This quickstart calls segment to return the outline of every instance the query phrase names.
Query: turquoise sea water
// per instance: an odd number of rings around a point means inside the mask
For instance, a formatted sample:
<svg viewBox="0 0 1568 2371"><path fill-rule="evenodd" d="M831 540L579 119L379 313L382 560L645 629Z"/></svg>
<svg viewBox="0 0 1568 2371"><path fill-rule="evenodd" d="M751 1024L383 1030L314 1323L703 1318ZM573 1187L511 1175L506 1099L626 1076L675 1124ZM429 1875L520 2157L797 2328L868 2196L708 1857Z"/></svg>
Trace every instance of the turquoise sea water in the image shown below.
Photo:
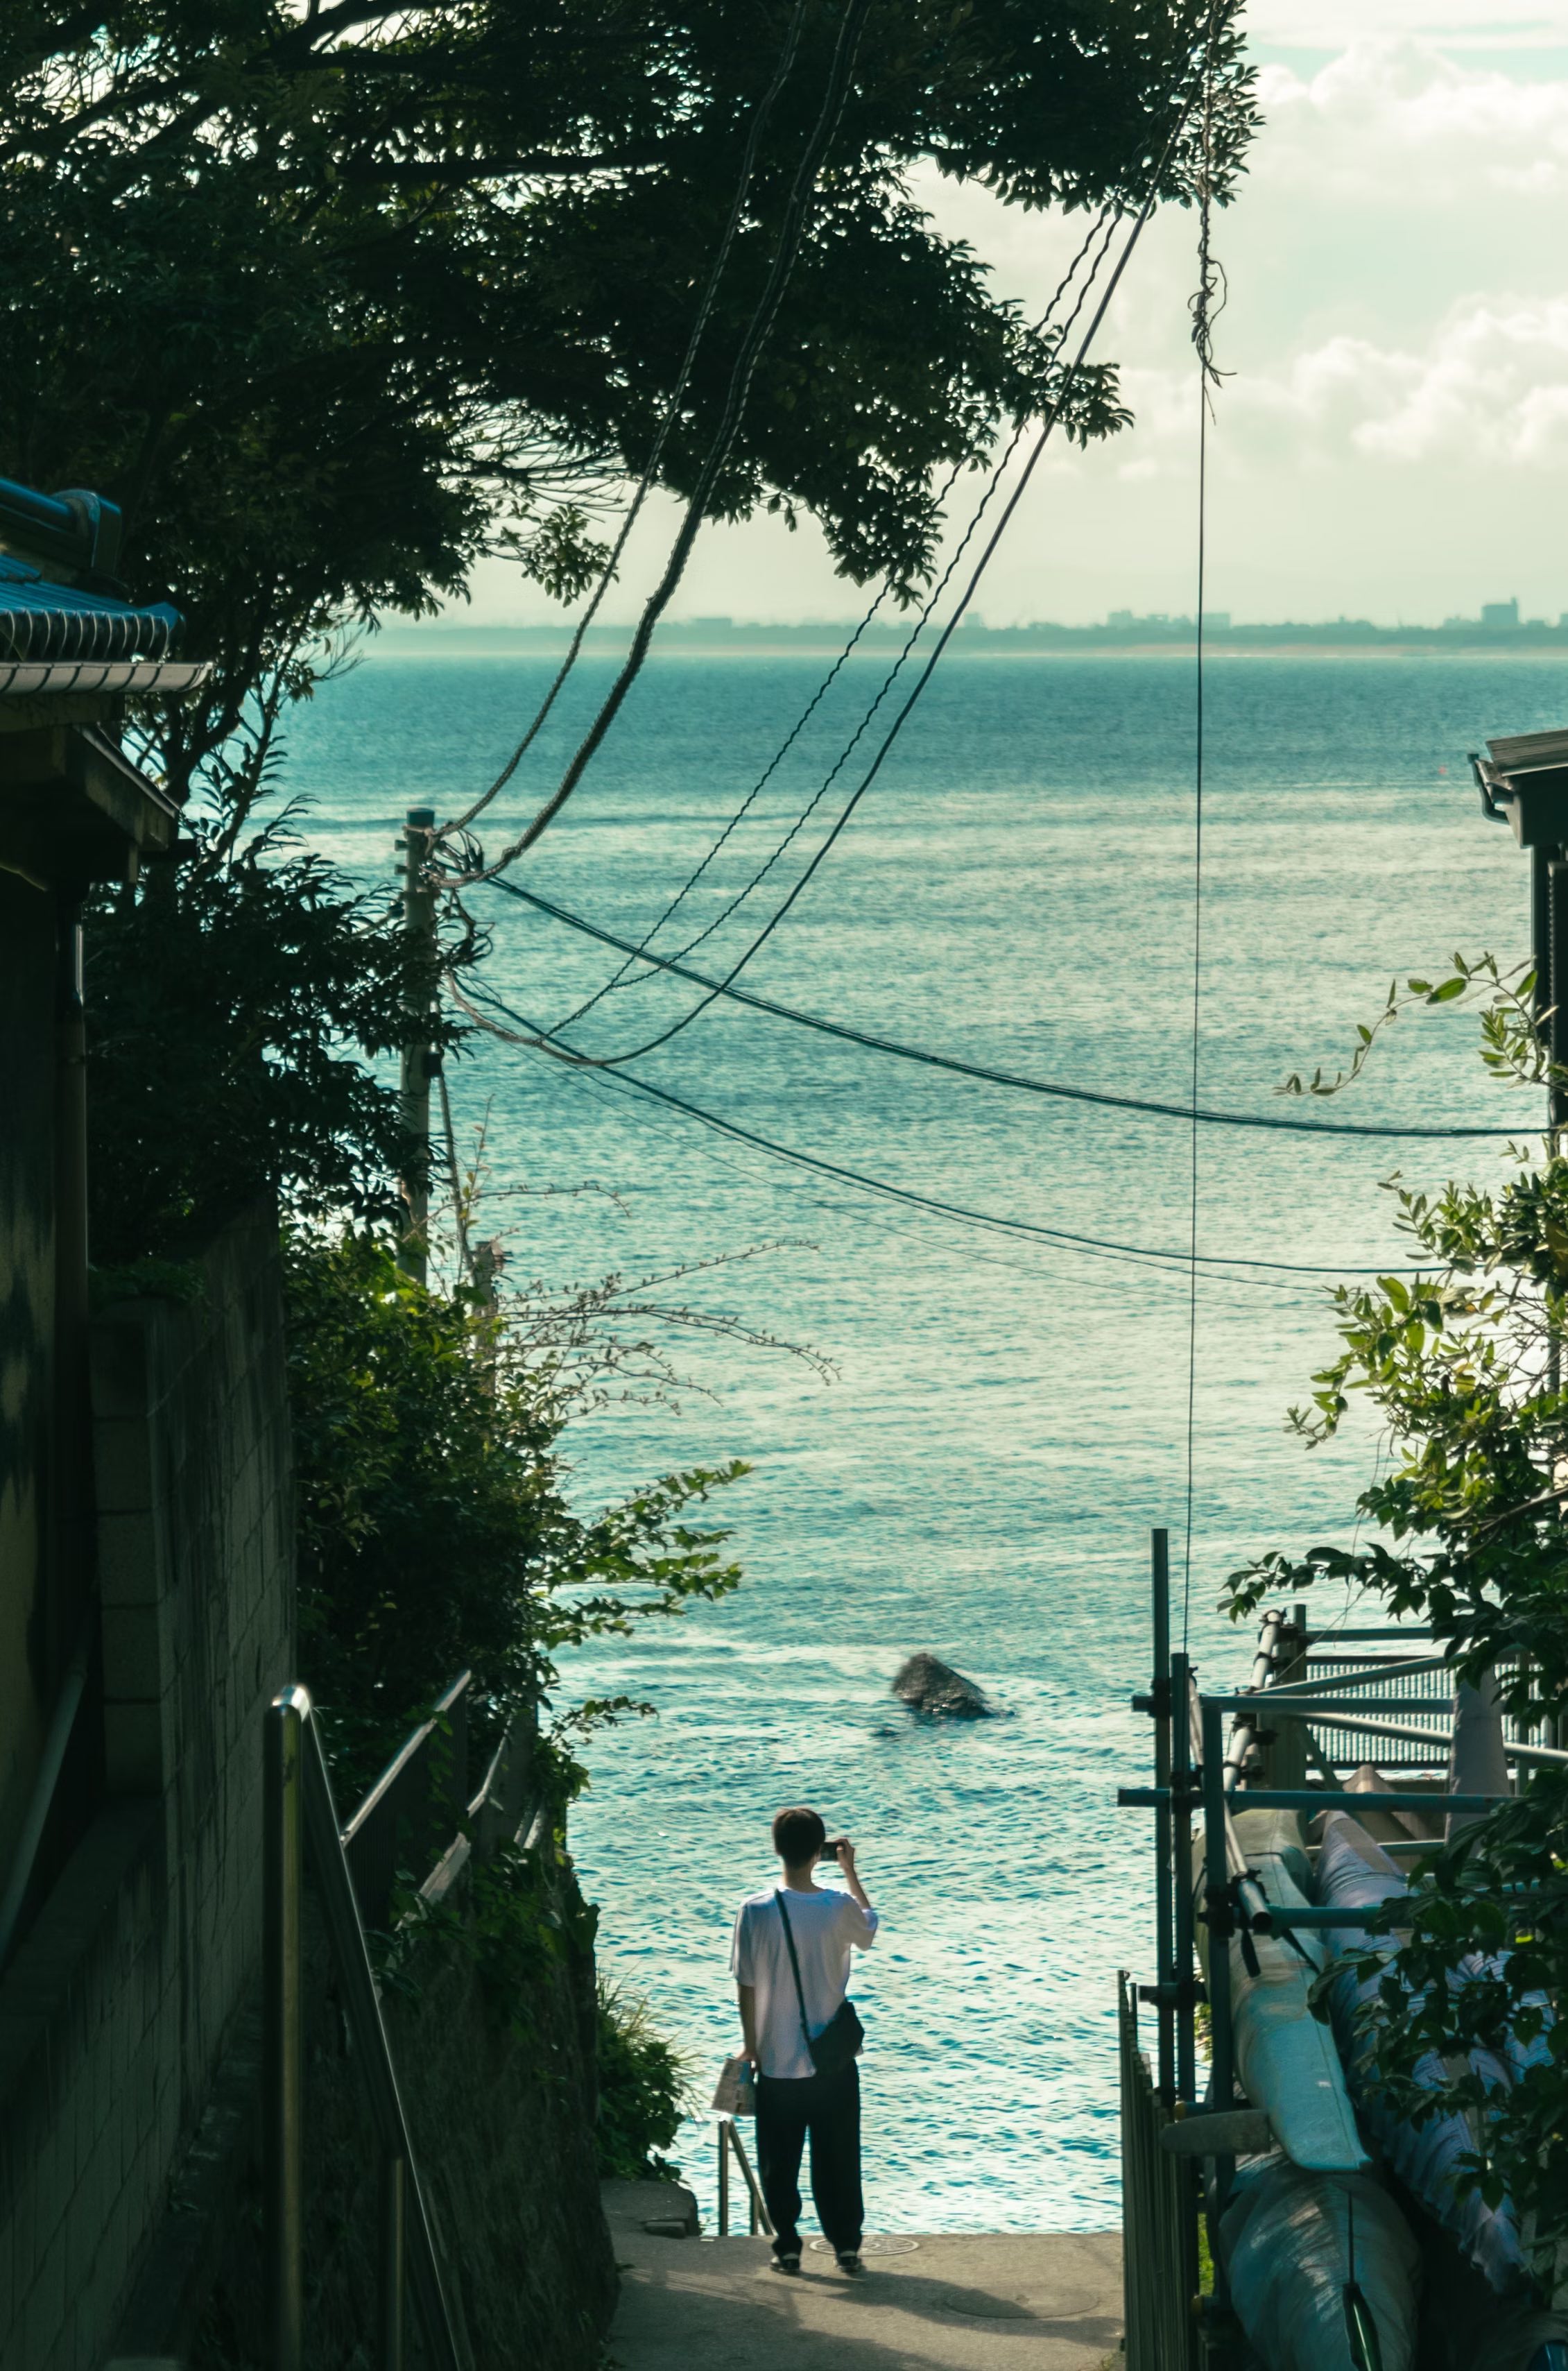
<svg viewBox="0 0 1568 2371"><path fill-rule="evenodd" d="M1148 1836L1113 1790L1145 1773L1148 1736L1125 1702L1147 1676L1147 1530L1169 1523L1181 1578L1186 1482L1187 1290L1178 1273L959 1225L790 1168L611 1083L488 1041L450 1072L460 1134L482 1116L515 1276L635 1278L760 1246L757 1257L653 1290L826 1354L836 1377L713 1333L676 1347L698 1388L670 1405L612 1404L579 1429L578 1487L592 1498L655 1471L743 1455L755 1467L723 1507L748 1578L740 1594L676 1625L578 1658L575 1686L643 1696L659 1715L601 1737L572 1834L611 1972L647 1995L707 2087L735 2031L725 1957L735 1903L768 1877L767 1819L778 1803L806 1798L855 1835L884 1933L856 1989L869 2028L867 2176L873 2228L1104 2228L1118 2216L1113 1984L1118 1964L1148 1971ZM886 1034L1041 1075L1183 1103L1189 1081L1193 817L1190 661L1049 658L947 666L828 862L745 976L763 993ZM1210 666L1201 1100L1264 1112L1287 1070L1339 1061L1398 972L1431 973L1453 949L1524 952L1526 860L1479 812L1463 759L1483 735L1568 723L1568 685L1549 661L1265 659ZM643 1075L752 1131L952 1203L1158 1250L1186 1243L1189 1139L1180 1123L1034 1098L893 1061L721 1003L639 1067ZM655 662L575 801L522 872L531 886L617 931L640 935L716 836L815 688L822 667L796 658ZM1216 1611L1221 1577L1262 1548L1343 1538L1377 1444L1366 1425L1309 1457L1280 1422L1332 1340L1320 1282L1256 1271L1201 1283L1190 1631L1205 1670L1235 1674L1250 1651ZM363 874L387 869L405 804L452 813L494 773L549 674L541 661L377 657L325 692L294 731L290 781L315 802L310 837ZM1381 1178L1501 1174L1486 1146L1395 1145L1208 1129L1199 1147L1202 1248L1277 1261L1371 1265L1402 1256ZM1343 1116L1529 1124L1529 1102L1488 1082L1462 1016L1401 1021ZM682 913L701 928L770 851L858 721L880 673L853 665ZM476 892L494 988L552 1024L607 978L615 958L492 891ZM888 1694L901 1659L933 1649L985 1683L1007 1718L961 1729L915 1724ZM604 999L577 1033L594 1051L633 1046L696 999L663 979ZM508 824L532 810L605 676L596 665L499 809ZM814 843L813 825L760 892L692 960L733 959ZM710 2148L698 2122L678 2151L711 2209Z"/></svg>

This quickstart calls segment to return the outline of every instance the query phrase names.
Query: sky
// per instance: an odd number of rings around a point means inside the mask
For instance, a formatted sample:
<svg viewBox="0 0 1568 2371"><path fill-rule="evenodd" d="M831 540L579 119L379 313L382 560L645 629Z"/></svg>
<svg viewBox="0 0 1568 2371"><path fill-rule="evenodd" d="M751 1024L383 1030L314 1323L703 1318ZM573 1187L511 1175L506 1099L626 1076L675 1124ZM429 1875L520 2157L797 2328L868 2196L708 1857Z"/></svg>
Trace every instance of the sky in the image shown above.
<svg viewBox="0 0 1568 2371"><path fill-rule="evenodd" d="M1218 216L1215 243L1229 285L1216 354L1226 373L1210 428L1206 607L1250 619L1357 618L1430 624L1516 596L1527 618L1568 614L1568 0L1486 13L1446 0L1254 0L1248 17L1264 121L1236 203ZM1095 620L1115 608L1186 614L1194 607L1198 390L1186 310L1195 274L1195 219L1174 209L1150 225L1108 317L1096 353L1119 363L1136 425L1087 457L1055 447L1036 474L976 600L986 623ZM762 520L706 529L669 614L774 621L846 617L865 604L835 572L816 530ZM918 191L942 226L972 242L1002 292L1039 309L1083 226L1020 213L932 177ZM663 500L648 507L603 616L626 619L658 571L677 515ZM497 562L478 572L467 623L543 622L563 613Z"/></svg>

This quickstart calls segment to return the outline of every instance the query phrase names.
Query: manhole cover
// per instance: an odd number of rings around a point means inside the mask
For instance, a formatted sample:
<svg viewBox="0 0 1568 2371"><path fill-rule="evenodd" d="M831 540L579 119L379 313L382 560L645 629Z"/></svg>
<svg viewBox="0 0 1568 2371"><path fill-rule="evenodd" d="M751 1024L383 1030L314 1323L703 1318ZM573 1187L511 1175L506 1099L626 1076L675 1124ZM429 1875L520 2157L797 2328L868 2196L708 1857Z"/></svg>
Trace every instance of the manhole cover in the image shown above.
<svg viewBox="0 0 1568 2371"><path fill-rule="evenodd" d="M865 2258L909 2255L917 2251L919 2243L912 2238L898 2237L870 2237L862 2241L861 2253ZM809 2241L810 2252L831 2255L836 2252L825 2239L818 2238Z"/></svg>

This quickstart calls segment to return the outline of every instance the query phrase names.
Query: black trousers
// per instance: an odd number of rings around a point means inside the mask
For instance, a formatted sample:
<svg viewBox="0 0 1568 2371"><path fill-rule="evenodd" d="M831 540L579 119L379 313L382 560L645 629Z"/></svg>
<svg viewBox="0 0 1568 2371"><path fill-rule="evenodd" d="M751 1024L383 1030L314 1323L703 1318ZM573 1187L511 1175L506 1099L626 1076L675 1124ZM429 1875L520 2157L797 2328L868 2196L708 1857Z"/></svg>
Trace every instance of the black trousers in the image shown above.
<svg viewBox="0 0 1568 2371"><path fill-rule="evenodd" d="M864 2210L860 2169L859 2067L854 2062L834 2075L795 2078L756 2077L756 2140L759 2180L777 2234L775 2252L799 2252L800 2175L803 2145L809 2134L811 2192L824 2235L838 2255L859 2251L863 2233Z"/></svg>

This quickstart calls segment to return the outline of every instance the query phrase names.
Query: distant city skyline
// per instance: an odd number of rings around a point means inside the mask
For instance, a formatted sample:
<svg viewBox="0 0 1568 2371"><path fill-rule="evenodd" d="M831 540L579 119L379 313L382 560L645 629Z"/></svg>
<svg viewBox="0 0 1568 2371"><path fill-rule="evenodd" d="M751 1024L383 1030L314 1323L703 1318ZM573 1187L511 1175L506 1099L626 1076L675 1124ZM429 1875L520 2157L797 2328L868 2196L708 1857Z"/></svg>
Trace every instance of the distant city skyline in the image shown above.
<svg viewBox="0 0 1568 2371"><path fill-rule="evenodd" d="M1237 617L1331 619L1338 613L1434 622L1472 610L1478 583L1519 601L1521 618L1557 618L1563 601L1557 555L1568 484L1568 273L1558 225L1568 189L1568 0L1503 24L1448 0L1254 0L1250 17L1264 123L1238 201L1216 229L1230 295L1216 333L1224 369L1210 442L1209 602ZM1101 449L1049 452L986 582L980 607L999 623L1051 617L1085 624L1124 606L1144 614L1193 608L1197 396L1186 310L1193 272L1192 217L1169 211L1152 224L1108 318L1101 350L1119 363L1136 426ZM858 592L833 573L814 527L762 519L705 529L673 613L789 620L848 613ZM930 175L917 196L992 264L997 288L1035 308L1082 226L1006 209L983 191L955 190ZM467 615L479 623L564 615L501 561L478 570ZM662 563L677 514L665 501L649 504L613 598L615 615L630 615Z"/></svg>
<svg viewBox="0 0 1568 2371"><path fill-rule="evenodd" d="M1474 643L1560 638L1568 648L1568 611L1539 617L1521 616L1516 597L1435 619L1377 619L1341 610L1333 616L1254 619L1208 607L1203 611L1204 632L1217 639L1307 638L1317 642L1460 638ZM808 641L824 647L856 638L863 648L879 650L905 642L910 620L894 616L870 624L844 613L790 618L749 618L717 612L665 619L655 636L654 649L742 642ZM1193 611L1138 610L1113 607L1102 617L1077 621L1047 617L997 622L977 609L967 611L958 627L955 648L981 641L1011 642L1032 636L1075 641L1090 638L1134 640L1196 636ZM543 619L490 619L449 611L440 619L415 625L393 622L382 638L391 650L516 637L566 644L572 624L565 616ZM585 649L618 647L632 628L632 619L603 616L588 630Z"/></svg>

